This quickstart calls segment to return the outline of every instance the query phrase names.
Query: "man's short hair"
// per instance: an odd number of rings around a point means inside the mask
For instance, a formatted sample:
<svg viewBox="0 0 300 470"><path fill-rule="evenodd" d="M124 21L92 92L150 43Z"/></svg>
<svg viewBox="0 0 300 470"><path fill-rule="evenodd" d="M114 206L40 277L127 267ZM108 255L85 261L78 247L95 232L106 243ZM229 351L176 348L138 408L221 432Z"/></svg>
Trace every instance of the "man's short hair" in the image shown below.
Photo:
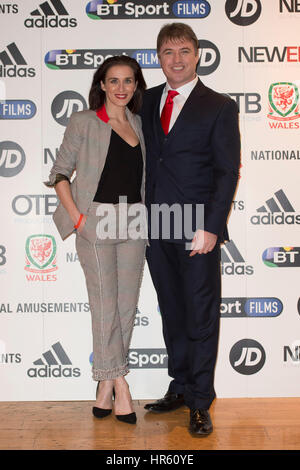
<svg viewBox="0 0 300 470"><path fill-rule="evenodd" d="M157 38L157 50L158 55L163 44L163 43L169 40L174 41L179 40L183 40L185 39L191 41L193 44L195 49L195 53L197 53L199 47L198 44L198 40L194 32L190 26L186 24L182 23L170 23L163 26L160 31Z"/></svg>

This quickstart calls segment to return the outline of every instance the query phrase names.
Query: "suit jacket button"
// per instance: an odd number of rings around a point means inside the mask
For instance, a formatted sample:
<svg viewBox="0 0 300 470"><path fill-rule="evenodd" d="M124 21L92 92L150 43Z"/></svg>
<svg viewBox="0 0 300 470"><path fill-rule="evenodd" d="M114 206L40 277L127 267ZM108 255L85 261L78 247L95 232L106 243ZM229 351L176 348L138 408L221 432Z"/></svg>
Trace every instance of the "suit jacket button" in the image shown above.
<svg viewBox="0 0 300 470"><path fill-rule="evenodd" d="M159 158L159 161L160 163L163 162L163 158Z"/></svg>

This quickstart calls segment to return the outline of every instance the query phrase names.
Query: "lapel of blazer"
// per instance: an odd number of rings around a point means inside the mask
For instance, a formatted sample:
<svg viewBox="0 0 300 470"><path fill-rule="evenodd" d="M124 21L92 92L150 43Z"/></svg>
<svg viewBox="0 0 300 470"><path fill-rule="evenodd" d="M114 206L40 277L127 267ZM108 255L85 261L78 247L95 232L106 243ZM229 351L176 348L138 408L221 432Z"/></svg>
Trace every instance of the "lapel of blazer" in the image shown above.
<svg viewBox="0 0 300 470"><path fill-rule="evenodd" d="M151 125L154 132L154 136L159 146L160 146L165 136L165 135L162 128L160 118L160 104L161 98L165 85L165 83L158 87L152 101L153 101L152 116L151 115L152 121Z"/></svg>
<svg viewBox="0 0 300 470"><path fill-rule="evenodd" d="M143 160L145 166L145 155L146 153L144 139L142 131L142 127L137 117L126 107L126 115L129 122L131 126L137 135L139 139L141 147Z"/></svg>
<svg viewBox="0 0 300 470"><path fill-rule="evenodd" d="M173 126L169 134L169 141L180 134L180 131L186 126L187 116L192 117L194 112L194 109L199 108L200 102L202 97L206 94L207 90L204 84L203 84L199 78L198 81L193 89L190 94L184 105Z"/></svg>
<svg viewBox="0 0 300 470"><path fill-rule="evenodd" d="M138 136L141 148L143 163L143 175L141 189L142 202L144 203L145 201L145 189L146 167L146 151L141 121L139 117L130 112L130 111L127 107L126 110L126 115L130 124L137 135Z"/></svg>
<svg viewBox="0 0 300 470"><path fill-rule="evenodd" d="M99 127L99 138L97 142L98 142L98 155L101 156L98 161L99 161L99 165L98 169L97 180L99 181L102 172L104 167L110 143L111 137L111 133L112 129L111 126L107 123L103 121L97 116L96 117ZM95 151L96 153L96 148Z"/></svg>

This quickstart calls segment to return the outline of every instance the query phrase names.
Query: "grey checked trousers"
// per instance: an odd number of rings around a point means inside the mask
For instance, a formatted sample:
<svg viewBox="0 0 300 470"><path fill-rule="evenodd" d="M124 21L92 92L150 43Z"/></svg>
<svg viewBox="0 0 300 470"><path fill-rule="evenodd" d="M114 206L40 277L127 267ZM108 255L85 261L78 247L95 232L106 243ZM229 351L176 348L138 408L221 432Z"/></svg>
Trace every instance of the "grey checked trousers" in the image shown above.
<svg viewBox="0 0 300 470"><path fill-rule="evenodd" d="M128 363L128 354L134 323L145 259L145 239L134 240L129 238L99 239L94 240L94 235L99 218L95 214L99 203L93 202L84 227L81 233L76 234L76 250L85 275L92 320L93 352L93 379L97 381L102 380L113 379L129 372Z"/></svg>

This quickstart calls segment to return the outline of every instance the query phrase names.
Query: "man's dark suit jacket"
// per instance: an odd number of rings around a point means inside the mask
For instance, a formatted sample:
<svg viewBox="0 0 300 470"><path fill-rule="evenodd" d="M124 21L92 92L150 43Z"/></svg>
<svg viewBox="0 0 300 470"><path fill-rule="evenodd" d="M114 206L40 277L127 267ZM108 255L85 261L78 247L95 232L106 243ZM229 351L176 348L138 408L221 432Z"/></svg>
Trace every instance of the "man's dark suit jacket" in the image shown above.
<svg viewBox="0 0 300 470"><path fill-rule="evenodd" d="M220 241L228 240L228 235L226 223L238 179L240 160L240 139L238 121L238 111L236 103L228 96L216 92L207 87L199 80L189 96L174 125L167 136L163 132L160 121L159 110L161 97L165 83L145 91L143 106L141 114L147 154L146 175L146 205L149 212L152 203L182 204L204 204L205 212L204 229L217 235ZM178 242L186 241L184 238Z"/></svg>

